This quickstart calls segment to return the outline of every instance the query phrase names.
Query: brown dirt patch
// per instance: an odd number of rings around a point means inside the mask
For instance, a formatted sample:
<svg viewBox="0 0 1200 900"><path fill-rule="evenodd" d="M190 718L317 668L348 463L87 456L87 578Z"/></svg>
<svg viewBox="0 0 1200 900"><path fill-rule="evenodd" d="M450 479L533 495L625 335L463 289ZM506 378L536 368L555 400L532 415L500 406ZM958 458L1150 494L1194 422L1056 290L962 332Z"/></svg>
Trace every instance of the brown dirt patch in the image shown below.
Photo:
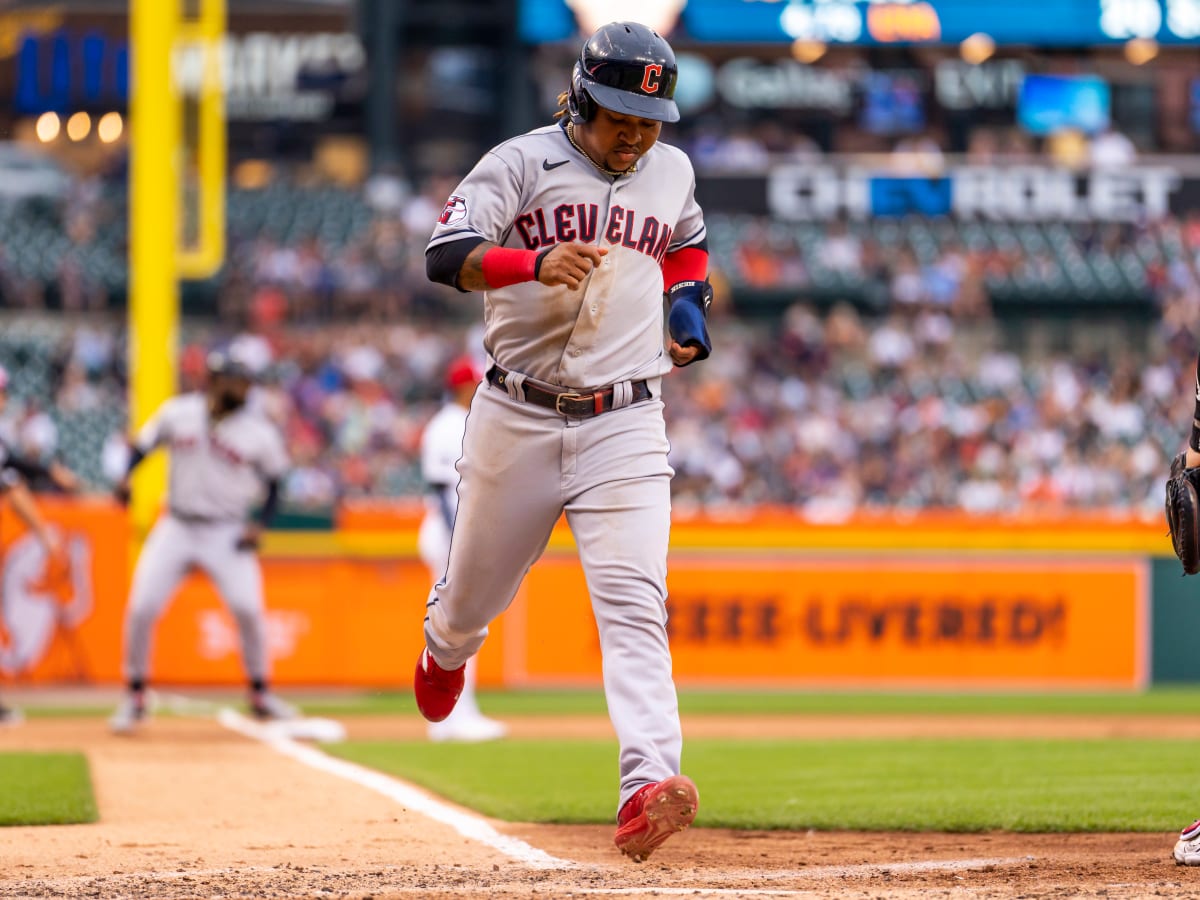
<svg viewBox="0 0 1200 900"><path fill-rule="evenodd" d="M1200 896L1200 870L1177 868L1169 859L1172 835L977 835L736 832L697 828L672 840L647 863L637 867L621 859L611 847L612 828L496 824L497 828L574 865L569 869L533 870L381 796L278 755L268 747L230 733L211 720L159 719L134 740L109 737L102 721L35 720L20 728L0 731L0 749L82 748L90 759L102 821L94 825L0 830L0 898L35 897L380 897L686 896L693 897L1078 897ZM930 730L899 732L901 718L775 717L756 721L753 734L865 734L868 725L892 734L932 734ZM353 737L421 737L424 727L413 719L347 719ZM1147 727L1147 719L1087 719L1090 735L1128 734L1112 728ZM606 719L554 721L553 734L564 735L564 724L610 735ZM722 721L707 717L686 722L687 733L696 737ZM532 722L513 719L513 733L521 737L543 735ZM952 732L1018 734L1012 727L1030 720L1003 720L1004 731ZM723 721L724 727L747 731L745 719ZM930 717L965 724L962 717ZM1163 727L1190 724L1170 719Z"/></svg>

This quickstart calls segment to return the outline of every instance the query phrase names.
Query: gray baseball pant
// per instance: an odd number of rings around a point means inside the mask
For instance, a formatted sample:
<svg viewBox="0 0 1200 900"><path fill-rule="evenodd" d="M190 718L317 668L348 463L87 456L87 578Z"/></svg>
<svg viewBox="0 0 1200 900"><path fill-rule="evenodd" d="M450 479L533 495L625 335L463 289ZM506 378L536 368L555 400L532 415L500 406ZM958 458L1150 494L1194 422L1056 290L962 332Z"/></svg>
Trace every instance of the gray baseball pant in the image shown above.
<svg viewBox="0 0 1200 900"><path fill-rule="evenodd" d="M567 419L548 409L528 404L484 382L474 397L467 421L460 471L459 504L445 579L432 589L425 625L426 646L442 668L458 668L478 651L486 636L488 623L508 607L527 571L544 551L556 521L564 510L579 550L601 643L604 686L610 717L620 745L620 804L641 786L679 773L682 741L666 626L666 578L670 520L670 477L662 402L656 398L583 420Z"/></svg>
<svg viewBox="0 0 1200 900"><path fill-rule="evenodd" d="M244 666L249 680L265 680L268 674L268 663L261 568L256 554L251 551L238 551L236 544L245 527L243 523L234 521L203 523L184 522L168 514L158 520L144 543L134 571L125 622L124 669L128 680L146 679L154 626L189 568L198 567L207 574L235 619L240 633Z"/></svg>

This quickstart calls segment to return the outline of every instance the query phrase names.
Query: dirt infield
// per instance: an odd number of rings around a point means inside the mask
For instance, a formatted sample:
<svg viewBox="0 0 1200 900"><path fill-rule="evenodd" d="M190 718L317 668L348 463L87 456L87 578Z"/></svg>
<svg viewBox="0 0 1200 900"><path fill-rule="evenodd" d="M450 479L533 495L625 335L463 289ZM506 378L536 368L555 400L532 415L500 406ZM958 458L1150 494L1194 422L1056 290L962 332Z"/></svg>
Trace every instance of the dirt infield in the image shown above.
<svg viewBox="0 0 1200 900"><path fill-rule="evenodd" d="M85 749L91 764L102 821L93 825L0 830L0 898L31 897L278 897L561 897L612 896L765 897L1142 897L1159 895L1200 897L1200 870L1179 868L1170 861L1171 834L984 835L737 832L697 827L673 840L643 866L627 863L611 847L612 828L490 823L519 849L473 840L407 806L283 755L264 744L233 733L210 719L159 719L135 740L110 737L100 720L38 720L0 732L0 749ZM750 725L756 735L846 736L932 734L956 724L952 734L1196 736L1200 728L1184 718L873 717L764 717ZM348 719L351 737L418 737L422 724L409 717ZM554 734L610 735L605 719L555 719ZM748 728L746 721L704 717L684 722L690 736ZM509 719L516 737L544 735L544 721ZM538 868L518 851L526 846L556 859Z"/></svg>

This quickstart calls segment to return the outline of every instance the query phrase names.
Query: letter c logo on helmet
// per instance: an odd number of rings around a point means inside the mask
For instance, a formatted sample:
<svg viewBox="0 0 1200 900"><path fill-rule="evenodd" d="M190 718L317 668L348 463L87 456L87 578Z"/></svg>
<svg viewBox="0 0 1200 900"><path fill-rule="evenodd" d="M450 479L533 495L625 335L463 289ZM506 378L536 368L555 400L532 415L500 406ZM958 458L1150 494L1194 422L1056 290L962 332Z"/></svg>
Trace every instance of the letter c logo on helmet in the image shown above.
<svg viewBox="0 0 1200 900"><path fill-rule="evenodd" d="M678 71L674 53L667 41L647 26L630 22L615 22L601 27L586 41L574 66L568 97L568 113L573 124L582 124L593 119L598 106L619 114L666 122L677 122L681 116L673 99Z"/></svg>
<svg viewBox="0 0 1200 900"><path fill-rule="evenodd" d="M648 94L654 94L659 80L662 74L662 64L652 63L654 64L646 64L644 71L644 75L641 86L641 90Z"/></svg>

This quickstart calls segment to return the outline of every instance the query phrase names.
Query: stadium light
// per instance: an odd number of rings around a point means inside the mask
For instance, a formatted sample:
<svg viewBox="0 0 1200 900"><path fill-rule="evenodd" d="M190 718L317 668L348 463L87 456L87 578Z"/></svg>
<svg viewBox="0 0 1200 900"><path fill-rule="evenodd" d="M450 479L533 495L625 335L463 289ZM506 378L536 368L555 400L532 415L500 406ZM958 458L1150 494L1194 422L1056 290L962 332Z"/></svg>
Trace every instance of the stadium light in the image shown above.
<svg viewBox="0 0 1200 900"><path fill-rule="evenodd" d="M97 135L102 143L112 143L119 139L123 131L123 120L120 113L113 111L105 114L101 117L97 125Z"/></svg>
<svg viewBox="0 0 1200 900"><path fill-rule="evenodd" d="M993 56L996 47L995 42L991 36L985 33L977 32L964 39L960 46L960 54L964 61L972 65L977 65L981 64Z"/></svg>
<svg viewBox="0 0 1200 900"><path fill-rule="evenodd" d="M1140 66L1156 58L1160 48L1153 38L1135 38L1128 41L1124 46L1124 54L1127 61L1133 65Z"/></svg>
<svg viewBox="0 0 1200 900"><path fill-rule="evenodd" d="M61 121L58 115L53 112L45 112L38 117L35 126L35 130L38 140L45 144L53 141L59 136L61 129Z"/></svg>
<svg viewBox="0 0 1200 900"><path fill-rule="evenodd" d="M75 113L68 119L66 129L68 138L72 141L78 142L83 140L87 137L91 130L91 117L85 112L80 111Z"/></svg>
<svg viewBox="0 0 1200 900"><path fill-rule="evenodd" d="M589 34L610 21L634 21L663 34L669 33L674 27L686 0L567 0L567 5L572 9L582 30Z"/></svg>
<svg viewBox="0 0 1200 900"><path fill-rule="evenodd" d="M824 56L827 46L824 42L817 40L796 39L793 43L791 49L792 55L795 60L803 64L813 64Z"/></svg>

